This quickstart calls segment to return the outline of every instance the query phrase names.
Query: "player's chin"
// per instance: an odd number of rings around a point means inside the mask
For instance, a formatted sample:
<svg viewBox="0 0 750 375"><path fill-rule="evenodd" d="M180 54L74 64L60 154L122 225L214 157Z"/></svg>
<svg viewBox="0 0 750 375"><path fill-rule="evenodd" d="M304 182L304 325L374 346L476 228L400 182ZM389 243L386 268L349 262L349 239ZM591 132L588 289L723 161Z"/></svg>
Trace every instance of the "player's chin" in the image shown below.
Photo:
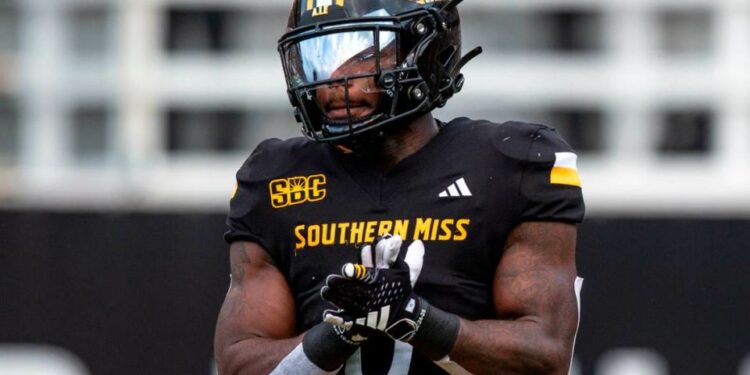
<svg viewBox="0 0 750 375"><path fill-rule="evenodd" d="M351 118L355 120L364 118L368 117L374 113L374 107L368 106L354 106L349 108L348 112L346 108L332 109L325 111L325 116L330 119L337 121L347 121L349 118L349 112L351 113Z"/></svg>

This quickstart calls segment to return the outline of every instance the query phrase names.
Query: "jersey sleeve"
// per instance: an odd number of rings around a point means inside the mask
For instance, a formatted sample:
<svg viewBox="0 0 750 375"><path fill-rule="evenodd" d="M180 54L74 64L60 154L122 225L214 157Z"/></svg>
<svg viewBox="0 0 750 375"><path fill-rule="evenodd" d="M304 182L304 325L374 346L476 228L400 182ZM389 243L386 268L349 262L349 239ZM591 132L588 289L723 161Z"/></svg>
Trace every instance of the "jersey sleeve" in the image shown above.
<svg viewBox="0 0 750 375"><path fill-rule="evenodd" d="M269 141L265 141L258 146L243 164L236 174L236 187L230 202L229 214L226 221L227 229L224 235L225 241L230 244L237 241L248 241L257 243L265 249L278 264L280 254L275 254L274 249L279 248L274 238L273 226L269 225L270 218L268 210L268 200L267 183L269 171L267 170L270 151Z"/></svg>
<svg viewBox="0 0 750 375"><path fill-rule="evenodd" d="M525 163L520 186L520 192L525 201L525 206L522 211L521 217L523 221L561 221L577 223L583 221L585 210L582 192L582 187L577 167L577 156L572 149L553 128L545 127L540 127L532 137Z"/></svg>

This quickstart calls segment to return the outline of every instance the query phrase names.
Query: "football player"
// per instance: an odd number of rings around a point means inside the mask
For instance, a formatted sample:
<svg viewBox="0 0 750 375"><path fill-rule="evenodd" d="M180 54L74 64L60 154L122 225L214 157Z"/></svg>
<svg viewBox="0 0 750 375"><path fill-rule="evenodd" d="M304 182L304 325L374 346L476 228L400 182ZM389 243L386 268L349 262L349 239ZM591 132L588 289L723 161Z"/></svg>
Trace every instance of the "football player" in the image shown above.
<svg viewBox="0 0 750 375"><path fill-rule="evenodd" d="M461 68L482 50L476 49L462 56L458 0L296 0L292 6L288 31L278 42L290 99L305 136L288 140L271 139L261 143L237 172L238 187L232 199L225 238L230 243L231 283L216 327L215 352L220 374L443 374L447 373L564 374L569 371L579 316L575 259L576 224L583 219L584 207L574 152L551 127L510 121L503 124L459 118L446 123L433 118L430 111L445 104L465 84Z"/></svg>

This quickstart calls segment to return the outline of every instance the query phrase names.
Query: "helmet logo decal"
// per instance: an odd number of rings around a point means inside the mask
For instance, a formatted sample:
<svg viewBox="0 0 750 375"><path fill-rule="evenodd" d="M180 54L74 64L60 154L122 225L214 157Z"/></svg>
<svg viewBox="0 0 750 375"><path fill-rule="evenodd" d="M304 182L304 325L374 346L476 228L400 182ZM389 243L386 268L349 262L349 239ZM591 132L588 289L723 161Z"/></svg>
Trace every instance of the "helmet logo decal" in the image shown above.
<svg viewBox="0 0 750 375"><path fill-rule="evenodd" d="M330 6L337 5L335 6L344 7L344 0L307 0L306 11L311 12L313 17L321 16L329 14Z"/></svg>

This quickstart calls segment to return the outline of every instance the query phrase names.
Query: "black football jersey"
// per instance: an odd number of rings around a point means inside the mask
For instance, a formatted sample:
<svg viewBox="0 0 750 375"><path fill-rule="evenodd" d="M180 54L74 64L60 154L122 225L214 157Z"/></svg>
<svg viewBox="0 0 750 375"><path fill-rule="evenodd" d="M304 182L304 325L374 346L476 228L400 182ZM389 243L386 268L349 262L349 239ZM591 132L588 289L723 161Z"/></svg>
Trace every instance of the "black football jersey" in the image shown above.
<svg viewBox="0 0 750 375"><path fill-rule="evenodd" d="M328 274L339 273L344 263L358 261L358 244L371 242L381 233L399 234L404 240L404 249L415 239L425 243L424 266L414 291L435 306L470 320L494 318L491 292L492 280L509 232L523 221L559 221L577 223L583 219L584 211L581 184L576 167L576 155L554 129L545 126L515 122L501 124L460 118L442 125L439 133L421 149L385 173L329 146L298 137L285 141L273 139L262 142L237 172L237 191L232 199L225 238L228 243L241 240L256 242L266 249L290 286L296 302L298 330L304 331L321 322L323 310L331 307L321 299L319 292ZM396 343L384 336L371 337L341 370L344 374L383 374L387 373L444 374L442 370L407 344Z"/></svg>

